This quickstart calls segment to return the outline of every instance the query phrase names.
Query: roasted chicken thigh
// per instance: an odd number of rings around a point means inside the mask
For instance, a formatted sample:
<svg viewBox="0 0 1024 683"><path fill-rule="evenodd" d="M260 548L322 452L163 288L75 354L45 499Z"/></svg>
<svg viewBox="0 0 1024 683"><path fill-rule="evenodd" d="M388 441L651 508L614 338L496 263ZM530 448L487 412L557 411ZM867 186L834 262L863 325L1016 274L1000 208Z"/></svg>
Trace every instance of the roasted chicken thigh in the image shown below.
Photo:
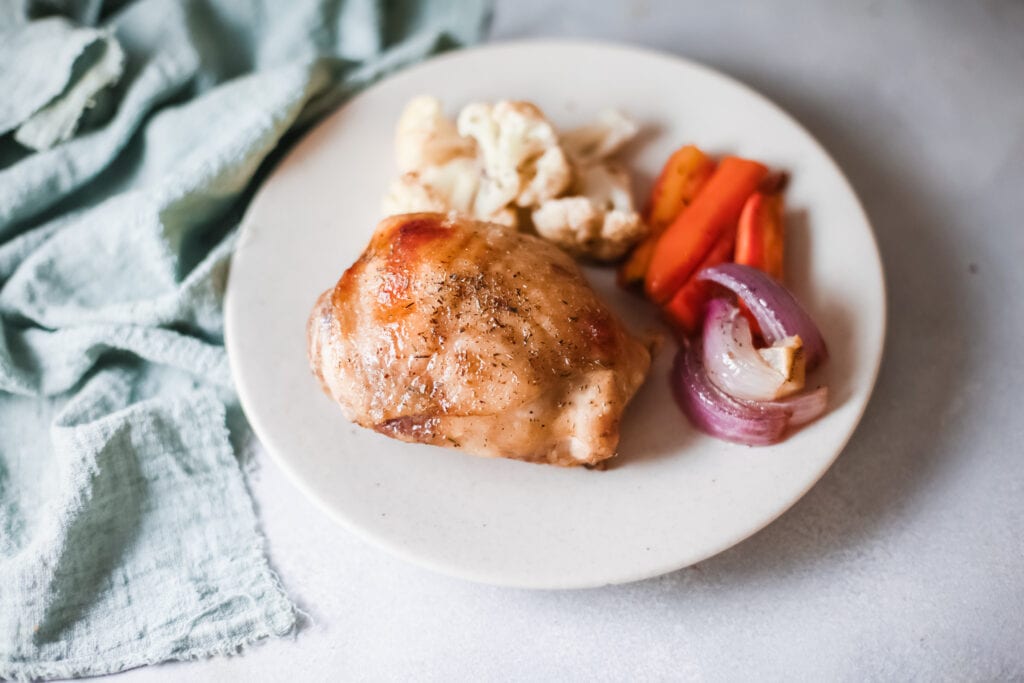
<svg viewBox="0 0 1024 683"><path fill-rule="evenodd" d="M650 353L599 300L572 259L553 244L507 227L441 214L422 213L393 216L381 222L363 254L316 303L308 324L309 361L325 392L338 403L349 420L400 440L460 448L480 456L502 457L567 466L597 463L616 454L622 412L644 379L650 364Z"/></svg>

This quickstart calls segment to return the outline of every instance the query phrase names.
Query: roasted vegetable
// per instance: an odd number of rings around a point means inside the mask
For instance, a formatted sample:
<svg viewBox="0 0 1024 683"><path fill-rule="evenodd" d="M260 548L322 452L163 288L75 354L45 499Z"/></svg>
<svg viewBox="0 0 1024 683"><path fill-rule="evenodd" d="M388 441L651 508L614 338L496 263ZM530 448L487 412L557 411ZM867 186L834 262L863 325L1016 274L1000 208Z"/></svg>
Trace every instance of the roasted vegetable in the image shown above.
<svg viewBox="0 0 1024 683"><path fill-rule="evenodd" d="M667 321L679 332L685 335L692 334L699 330L704 318L705 305L713 290L713 284L693 277L681 287L663 307L663 314ZM730 261L733 255L734 243L734 233L727 231L720 239L697 268L698 272Z"/></svg>
<svg viewBox="0 0 1024 683"><path fill-rule="evenodd" d="M643 217L650 230L648 237L636 247L620 267L618 273L618 283L624 287L643 282L658 239L667 227L696 196L714 171L714 162L695 145L687 145L678 149L670 156L655 182Z"/></svg>
<svg viewBox="0 0 1024 683"><path fill-rule="evenodd" d="M781 282L784 278L784 244L783 201L781 193L775 192L771 193L755 192L746 202L740 216L738 226L735 255L735 262L757 268Z"/></svg>
<svg viewBox="0 0 1024 683"><path fill-rule="evenodd" d="M645 278L645 290L649 298L656 302L665 303L691 278L712 250L727 235L731 245L734 241L737 222L744 204L767 173L767 167L757 162L736 157L725 157L690 205L686 207L659 238Z"/></svg>

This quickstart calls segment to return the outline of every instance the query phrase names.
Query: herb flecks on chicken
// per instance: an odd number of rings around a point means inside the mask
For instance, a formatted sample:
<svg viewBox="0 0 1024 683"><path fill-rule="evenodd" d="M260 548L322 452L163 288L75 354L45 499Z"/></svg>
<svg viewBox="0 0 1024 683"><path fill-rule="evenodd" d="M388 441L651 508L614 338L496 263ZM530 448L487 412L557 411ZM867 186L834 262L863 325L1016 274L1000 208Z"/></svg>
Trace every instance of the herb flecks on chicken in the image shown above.
<svg viewBox="0 0 1024 683"><path fill-rule="evenodd" d="M623 411L645 377L650 365L650 353L600 301L570 257L548 242L501 225L436 214L412 214L387 218L379 225L365 252L317 302L308 324L309 362L325 389L352 421L400 440L460 448L474 454L567 466L592 465L615 455Z"/></svg>

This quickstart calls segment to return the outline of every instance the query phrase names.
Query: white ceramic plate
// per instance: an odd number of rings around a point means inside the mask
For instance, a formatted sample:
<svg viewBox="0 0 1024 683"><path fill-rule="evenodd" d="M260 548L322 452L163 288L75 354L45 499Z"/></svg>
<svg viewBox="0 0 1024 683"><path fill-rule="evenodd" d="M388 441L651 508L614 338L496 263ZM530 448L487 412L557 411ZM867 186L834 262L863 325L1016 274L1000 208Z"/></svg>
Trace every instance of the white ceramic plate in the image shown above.
<svg viewBox="0 0 1024 683"><path fill-rule="evenodd" d="M547 41L494 45L448 54L397 74L363 93L323 122L300 143L261 188L249 210L231 270L226 302L227 346L242 405L259 438L293 482L347 529L406 559L441 572L487 583L540 588L587 587L643 579L686 566L722 551L764 527L798 500L824 473L847 442L865 409L880 362L885 322L883 275L869 223L850 185L824 150L799 124L766 99L730 78L680 58L620 46ZM643 133L626 153L641 198L669 152L688 141L714 153L732 153L759 159L793 174L788 192L788 281L821 326L832 356L818 378L831 386L832 405L826 416L774 448L746 448L709 438L692 429L670 397L667 378L674 348L664 349L625 417L619 456L609 470L566 469L474 457L454 450L401 443L348 423L311 376L306 359L305 323L313 303L360 254L378 220L379 199L393 176L393 126L406 100L418 94L437 94L452 112L468 101L514 98L534 100L560 127L582 123L605 107L621 108L643 125ZM658 325L653 309L614 287L612 272L590 270L591 281L635 331Z"/></svg>

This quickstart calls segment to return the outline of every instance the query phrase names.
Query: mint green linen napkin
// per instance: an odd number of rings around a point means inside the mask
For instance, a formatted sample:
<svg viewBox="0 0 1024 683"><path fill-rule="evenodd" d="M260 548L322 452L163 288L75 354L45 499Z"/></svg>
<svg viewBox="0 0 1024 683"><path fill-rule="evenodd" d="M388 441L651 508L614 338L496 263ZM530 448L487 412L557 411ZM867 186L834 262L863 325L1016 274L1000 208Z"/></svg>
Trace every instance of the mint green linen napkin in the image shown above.
<svg viewBox="0 0 1024 683"><path fill-rule="evenodd" d="M256 519L236 453L244 450L248 432L235 401L222 343L221 301L238 218L255 183L288 142L322 113L383 74L449 46L477 41L486 27L490 7L485 0L455 2L154 0L112 2L7 3L0 14L0 678L47 678L108 673L160 661L230 653L261 638L293 632L296 614L264 557ZM66 18L41 17L63 5Z"/></svg>

